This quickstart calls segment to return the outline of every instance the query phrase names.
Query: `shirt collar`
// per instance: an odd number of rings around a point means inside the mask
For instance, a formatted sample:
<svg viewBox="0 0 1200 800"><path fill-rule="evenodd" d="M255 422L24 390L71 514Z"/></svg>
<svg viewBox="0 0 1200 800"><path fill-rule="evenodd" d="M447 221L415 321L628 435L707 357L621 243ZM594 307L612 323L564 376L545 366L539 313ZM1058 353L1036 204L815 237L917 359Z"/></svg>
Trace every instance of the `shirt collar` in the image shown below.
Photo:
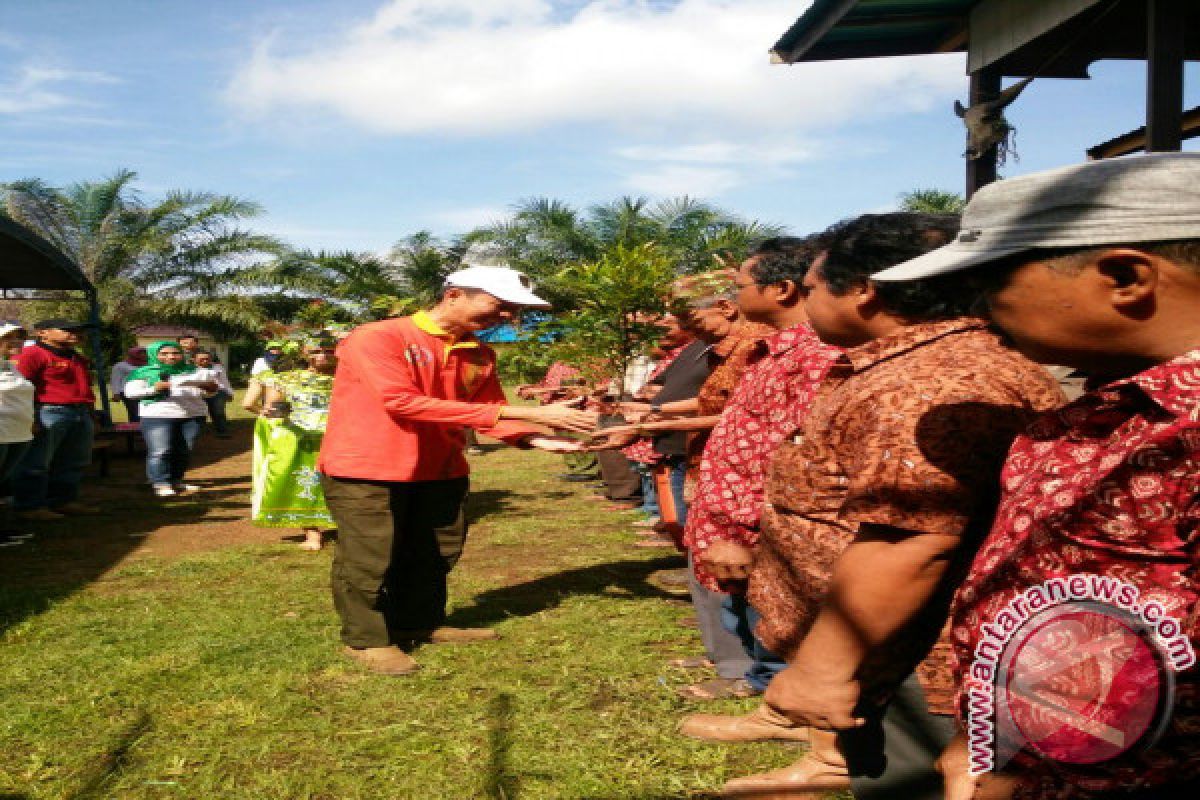
<svg viewBox="0 0 1200 800"><path fill-rule="evenodd" d="M422 310L415 313L411 318L413 323L422 331L430 335L443 340L447 350L462 348L475 348L479 346L479 342L471 335L466 338L456 340L454 336L439 326L426 311Z"/></svg>
<svg viewBox="0 0 1200 800"><path fill-rule="evenodd" d="M70 347L61 347L53 346L41 341L37 341L34 345L62 358L71 359L77 355L77 351Z"/></svg>
<svg viewBox="0 0 1200 800"><path fill-rule="evenodd" d="M740 347L748 343L753 344L768 338L773 331L770 327L756 323L738 322L725 337L711 346L711 352L722 358L727 358Z"/></svg>
<svg viewBox="0 0 1200 800"><path fill-rule="evenodd" d="M986 329L987 323L981 319L970 317L961 317L952 319L918 323L906 326L895 332L846 351L844 356L856 372L864 370L878 363L903 354L947 336L973 330Z"/></svg>
<svg viewBox="0 0 1200 800"><path fill-rule="evenodd" d="M1133 376L1108 383L1092 392L1101 394L1126 387L1136 387L1151 400L1171 414L1196 422L1200 422L1200 349L1196 349L1165 363L1159 364Z"/></svg>
<svg viewBox="0 0 1200 800"><path fill-rule="evenodd" d="M778 356L805 342L817 339L816 334L808 323L801 323L791 327L781 330L764 340L764 344L768 353L773 356Z"/></svg>

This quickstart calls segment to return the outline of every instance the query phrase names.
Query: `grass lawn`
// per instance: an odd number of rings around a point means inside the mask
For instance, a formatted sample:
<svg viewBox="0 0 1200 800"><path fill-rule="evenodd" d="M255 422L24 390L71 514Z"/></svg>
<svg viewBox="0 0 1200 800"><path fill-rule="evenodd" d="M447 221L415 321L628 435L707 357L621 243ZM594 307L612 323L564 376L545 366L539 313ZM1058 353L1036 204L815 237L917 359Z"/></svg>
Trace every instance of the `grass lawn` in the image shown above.
<svg viewBox="0 0 1200 800"><path fill-rule="evenodd" d="M203 439L197 478L207 489L200 497L156 502L143 488L138 459L116 458L112 478L87 492L112 510L104 517L47 525L28 546L0 551L0 798L271 798L689 798L709 796L727 778L789 763L800 753L789 745L718 746L682 739L673 730L685 712L750 709L754 700L697 705L677 698L675 688L705 676L667 668L667 658L697 653L697 633L681 624L691 607L654 586L647 576L680 561L671 551L634 549L629 517L583 498L588 490L555 480L561 462L551 455L500 448L474 458L471 534L466 555L451 579L452 624L494 626L503 639L465 647L425 646L414 653L424 668L411 678L386 678L367 673L340 655L328 588L330 549L314 555L246 523L249 421L239 420L235 440Z"/></svg>

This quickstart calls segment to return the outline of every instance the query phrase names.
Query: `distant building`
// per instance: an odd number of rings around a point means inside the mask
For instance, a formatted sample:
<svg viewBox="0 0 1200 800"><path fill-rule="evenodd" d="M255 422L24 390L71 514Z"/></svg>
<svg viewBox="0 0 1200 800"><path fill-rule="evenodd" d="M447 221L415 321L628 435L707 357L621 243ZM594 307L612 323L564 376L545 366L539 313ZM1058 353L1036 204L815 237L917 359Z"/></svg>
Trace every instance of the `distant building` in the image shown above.
<svg viewBox="0 0 1200 800"><path fill-rule="evenodd" d="M224 341L219 341L210 333L202 329L188 326L176 325L145 325L133 329L137 345L145 347L154 342L165 339L172 339L176 340L182 336L193 335L198 337L201 348L214 352L222 364L229 365L229 344Z"/></svg>

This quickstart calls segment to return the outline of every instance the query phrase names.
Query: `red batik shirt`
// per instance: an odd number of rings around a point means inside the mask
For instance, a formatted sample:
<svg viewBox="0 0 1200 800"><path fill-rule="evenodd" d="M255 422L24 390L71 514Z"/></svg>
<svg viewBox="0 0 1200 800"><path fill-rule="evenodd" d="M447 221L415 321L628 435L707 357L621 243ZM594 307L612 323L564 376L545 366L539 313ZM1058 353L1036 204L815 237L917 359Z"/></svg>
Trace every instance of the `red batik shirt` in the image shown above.
<svg viewBox="0 0 1200 800"><path fill-rule="evenodd" d="M542 380L536 384L537 388L550 389L562 388L564 380L576 379L580 377L581 373L579 369L564 362L558 361L551 364Z"/></svg>
<svg viewBox="0 0 1200 800"><path fill-rule="evenodd" d="M664 457L654 450L652 437L642 437L621 451L629 460L637 463L649 465L655 464ZM663 373L685 348L691 345L691 341L664 353L647 378L647 384L651 383Z"/></svg>
<svg viewBox="0 0 1200 800"><path fill-rule="evenodd" d="M993 621L1004 606L1018 594L1049 579L1082 574L1109 576L1137 586L1143 606L1153 599L1180 623L1194 651L1200 650L1197 610L1197 570L1200 560L1200 349L1169 362L1104 386L1043 417L1013 444L1002 475L1003 496L995 521L955 599L952 635L958 680L967 679L983 624ZM1200 676L1195 665L1176 675L1174 711L1163 737L1148 751L1088 766L1022 762L1028 772L1018 797L1085 797L1094 792L1152 787L1200 778Z"/></svg>
<svg viewBox="0 0 1200 800"><path fill-rule="evenodd" d="M822 343L807 323L777 333L762 342L759 357L745 373L706 443L699 469L694 500L689 508L684 543L698 554L717 540L727 540L752 547L756 542L763 502L765 476L769 458L783 440L801 427L816 391L841 350ZM720 592L721 588L699 559L694 560L695 573L703 585Z"/></svg>

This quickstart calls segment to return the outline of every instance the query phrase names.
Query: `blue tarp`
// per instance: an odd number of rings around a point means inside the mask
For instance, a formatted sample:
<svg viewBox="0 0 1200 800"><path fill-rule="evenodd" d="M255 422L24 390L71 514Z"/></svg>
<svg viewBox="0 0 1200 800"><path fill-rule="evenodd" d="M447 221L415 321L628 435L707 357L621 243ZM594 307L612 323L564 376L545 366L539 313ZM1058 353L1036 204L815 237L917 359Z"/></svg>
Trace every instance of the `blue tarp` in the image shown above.
<svg viewBox="0 0 1200 800"><path fill-rule="evenodd" d="M531 331L542 323L550 319L550 315L536 312L524 313L519 322L519 326L510 323L487 329L476 334L477 338L488 344L509 344L524 340L529 337ZM539 341L548 342L554 340L547 334L543 334Z"/></svg>

